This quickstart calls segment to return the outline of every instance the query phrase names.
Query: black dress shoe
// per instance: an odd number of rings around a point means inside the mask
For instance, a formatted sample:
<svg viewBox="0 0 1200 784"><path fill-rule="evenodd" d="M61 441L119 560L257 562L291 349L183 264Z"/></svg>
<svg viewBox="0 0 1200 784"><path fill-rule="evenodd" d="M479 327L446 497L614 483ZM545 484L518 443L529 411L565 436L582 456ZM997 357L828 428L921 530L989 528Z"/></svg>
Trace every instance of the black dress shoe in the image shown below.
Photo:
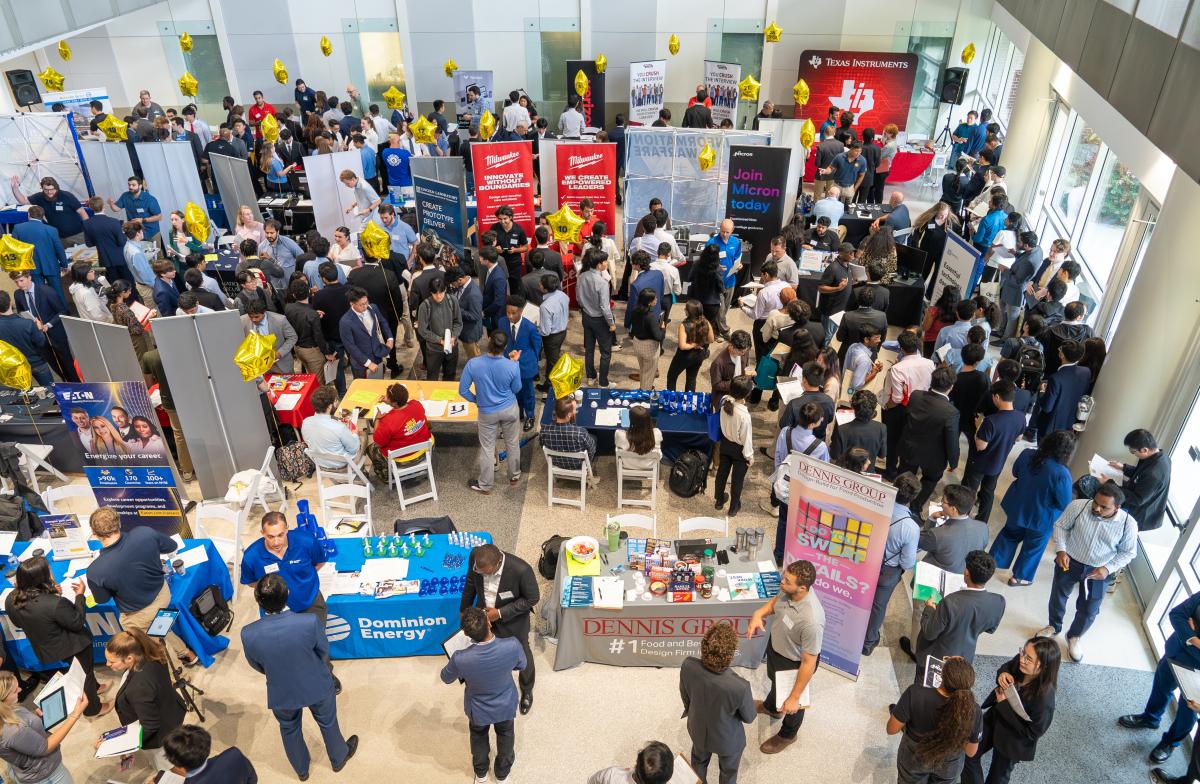
<svg viewBox="0 0 1200 784"><path fill-rule="evenodd" d="M333 767L334 772L340 772L355 754L358 747L359 739L357 735L354 735L347 739L348 752L342 763Z"/></svg>
<svg viewBox="0 0 1200 784"><path fill-rule="evenodd" d="M725 504L727 499L722 496L718 496L715 498L714 509L721 509Z"/></svg>
<svg viewBox="0 0 1200 784"><path fill-rule="evenodd" d="M727 515L729 517L734 517L739 513L740 509L740 504L731 504L728 510Z"/></svg>
<svg viewBox="0 0 1200 784"><path fill-rule="evenodd" d="M335 695L339 695L342 691L342 685L340 681L336 676L332 676L335 690Z"/></svg>
<svg viewBox="0 0 1200 784"><path fill-rule="evenodd" d="M909 637L901 637L899 640L899 647L903 653L904 653L915 663L917 660L910 641Z"/></svg>
<svg viewBox="0 0 1200 784"><path fill-rule="evenodd" d="M522 694L519 705L520 714L524 715L528 714L531 708L533 700L532 693L527 691L526 693Z"/></svg>
<svg viewBox="0 0 1200 784"><path fill-rule="evenodd" d="M864 656L870 656L873 652L876 646L877 645L868 645L864 644L860 653Z"/></svg>
<svg viewBox="0 0 1200 784"><path fill-rule="evenodd" d="M1131 714L1120 716L1117 723L1124 728L1133 729L1157 729L1159 725L1151 720L1143 714Z"/></svg>
<svg viewBox="0 0 1200 784"><path fill-rule="evenodd" d="M1190 784L1191 779L1186 776L1180 777L1171 777L1164 769L1155 767L1151 770L1149 775L1150 779L1153 784Z"/></svg>
<svg viewBox="0 0 1200 784"><path fill-rule="evenodd" d="M300 782L306 782L309 778L310 773L299 774L298 778Z"/></svg>
<svg viewBox="0 0 1200 784"><path fill-rule="evenodd" d="M1153 763L1160 764L1168 760L1172 755L1175 749L1175 745L1165 740L1159 742L1148 755L1148 759Z"/></svg>

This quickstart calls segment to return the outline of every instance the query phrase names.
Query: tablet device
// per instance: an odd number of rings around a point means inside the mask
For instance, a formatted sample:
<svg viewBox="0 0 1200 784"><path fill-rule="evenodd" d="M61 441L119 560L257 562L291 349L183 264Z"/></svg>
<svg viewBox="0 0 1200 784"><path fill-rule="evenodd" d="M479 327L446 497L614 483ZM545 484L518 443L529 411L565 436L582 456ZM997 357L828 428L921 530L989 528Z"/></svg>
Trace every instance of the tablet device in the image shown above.
<svg viewBox="0 0 1200 784"><path fill-rule="evenodd" d="M68 714L65 689L58 688L37 703L42 713L42 721L46 730L50 731L67 718Z"/></svg>
<svg viewBox="0 0 1200 784"><path fill-rule="evenodd" d="M174 622L180 614L178 610L168 609L159 609L147 630L147 637L162 639L169 633Z"/></svg>

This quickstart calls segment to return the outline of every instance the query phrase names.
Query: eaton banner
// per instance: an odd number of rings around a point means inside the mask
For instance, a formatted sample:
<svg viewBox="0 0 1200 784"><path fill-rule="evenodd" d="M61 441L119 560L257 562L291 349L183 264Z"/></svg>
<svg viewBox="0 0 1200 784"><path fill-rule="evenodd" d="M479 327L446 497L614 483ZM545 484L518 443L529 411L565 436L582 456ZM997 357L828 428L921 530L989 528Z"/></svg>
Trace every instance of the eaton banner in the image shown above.
<svg viewBox="0 0 1200 784"><path fill-rule="evenodd" d="M576 76L581 70L588 81L588 89L582 97L578 109L583 115L587 128L605 128L605 74L597 72L594 60L567 60L566 65L567 95L578 95L575 86Z"/></svg>
<svg viewBox="0 0 1200 784"><path fill-rule="evenodd" d="M459 258L464 257L466 226L465 207L459 185L421 177L413 177L414 191L418 227L421 232L432 231L441 241L450 245L456 249Z"/></svg>
<svg viewBox="0 0 1200 784"><path fill-rule="evenodd" d="M704 65L704 84L711 103L710 109L714 125L719 126L723 120L735 121L740 91L738 85L741 78L741 68L740 64L709 61L705 60Z"/></svg>
<svg viewBox="0 0 1200 784"><path fill-rule="evenodd" d="M826 623L821 659L823 665L856 680L859 671L862 648L881 565L896 494L895 488L806 455L793 453L788 459L791 478L784 555L784 566L798 560L807 560L814 565L818 577L813 587L825 611Z"/></svg>
<svg viewBox="0 0 1200 784"><path fill-rule="evenodd" d="M655 121L664 105L666 60L654 60L630 63L629 123L636 125L649 125Z"/></svg>
<svg viewBox="0 0 1200 784"><path fill-rule="evenodd" d="M907 122L919 57L915 54L880 52L850 52L823 50L805 50L800 57L798 76L810 86L811 98L806 107L796 106L794 112L796 118L810 117L817 126L823 122L830 107L835 106L854 115L854 128L872 127L878 133L886 124L895 123L902 132Z"/></svg>
<svg viewBox="0 0 1200 784"><path fill-rule="evenodd" d="M532 163L532 143L528 141L512 141L469 145L472 158L479 227L491 226L495 221L495 210L502 206L508 206L513 210L515 223L521 226L528 237L533 237L535 225L534 201L535 197Z"/></svg>
<svg viewBox="0 0 1200 784"><path fill-rule="evenodd" d="M555 146L558 204L568 203L578 215L580 201L586 198L591 200L594 206L596 219L604 223L608 235L615 235L617 215L615 200L616 174L616 143L581 143L559 142Z"/></svg>
<svg viewBox="0 0 1200 784"><path fill-rule="evenodd" d="M748 146L739 145L729 147L729 158L726 215L732 219L739 236L753 243L756 256L765 255L770 239L778 235L783 226L788 174L792 150L786 147Z"/></svg>

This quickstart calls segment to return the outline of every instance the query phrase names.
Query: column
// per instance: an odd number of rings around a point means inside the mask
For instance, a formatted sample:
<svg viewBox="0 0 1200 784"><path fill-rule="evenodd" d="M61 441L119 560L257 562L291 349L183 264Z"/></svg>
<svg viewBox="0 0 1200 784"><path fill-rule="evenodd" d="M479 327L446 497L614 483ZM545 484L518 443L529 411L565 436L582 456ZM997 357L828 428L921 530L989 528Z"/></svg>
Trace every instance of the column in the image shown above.
<svg viewBox="0 0 1200 784"><path fill-rule="evenodd" d="M1025 55L1020 86L1005 137L1002 162L1005 168L1010 201L1024 208L1031 202L1043 158L1051 120L1050 86L1053 75L1061 61L1039 40L1031 37Z"/></svg>

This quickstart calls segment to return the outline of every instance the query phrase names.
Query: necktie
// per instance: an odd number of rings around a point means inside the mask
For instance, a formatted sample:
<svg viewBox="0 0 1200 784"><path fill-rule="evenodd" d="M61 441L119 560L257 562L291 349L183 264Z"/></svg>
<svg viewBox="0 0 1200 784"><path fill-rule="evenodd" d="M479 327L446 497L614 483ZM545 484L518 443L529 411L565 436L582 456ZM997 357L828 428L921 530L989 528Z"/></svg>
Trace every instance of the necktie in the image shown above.
<svg viewBox="0 0 1200 784"><path fill-rule="evenodd" d="M28 293L28 302L30 310L36 319L40 320L40 316L37 309L35 301L35 291L32 287Z"/></svg>
<svg viewBox="0 0 1200 784"><path fill-rule="evenodd" d="M518 323L513 324L512 335L514 344L515 344L519 331L520 325L520 321L516 322Z"/></svg>

